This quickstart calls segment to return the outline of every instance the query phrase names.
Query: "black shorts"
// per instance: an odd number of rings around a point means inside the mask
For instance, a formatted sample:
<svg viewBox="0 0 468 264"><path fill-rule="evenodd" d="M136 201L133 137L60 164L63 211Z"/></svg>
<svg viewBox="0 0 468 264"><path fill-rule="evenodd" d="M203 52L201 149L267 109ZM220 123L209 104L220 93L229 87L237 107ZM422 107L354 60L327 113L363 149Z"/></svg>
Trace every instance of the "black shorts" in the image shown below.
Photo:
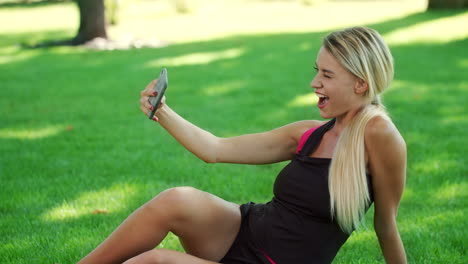
<svg viewBox="0 0 468 264"><path fill-rule="evenodd" d="M220 262L224 264L273 264L268 259L266 255L262 250L260 246L253 241L251 232L249 226L249 213L252 207L257 204L250 202L240 206L241 216L241 226L236 238L231 247L227 253Z"/></svg>

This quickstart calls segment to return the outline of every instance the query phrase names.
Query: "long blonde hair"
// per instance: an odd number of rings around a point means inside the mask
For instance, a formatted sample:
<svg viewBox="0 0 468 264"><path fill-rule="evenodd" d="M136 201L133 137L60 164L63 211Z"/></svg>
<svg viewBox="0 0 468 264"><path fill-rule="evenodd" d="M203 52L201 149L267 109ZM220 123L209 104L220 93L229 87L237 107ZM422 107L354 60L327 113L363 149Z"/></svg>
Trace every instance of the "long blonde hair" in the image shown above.
<svg viewBox="0 0 468 264"><path fill-rule="evenodd" d="M389 118L380 99L380 95L390 84L394 76L393 58L388 47L378 32L372 29L363 27L355 27L331 33L323 40L323 47L331 54L350 72L357 77L367 82L369 88L364 95L369 100L369 104L360 111L344 129L339 138L333 155L329 173L329 186L331 213L332 217L336 217L337 223L344 232L349 233L358 228L370 203L370 198L366 173L364 132L368 121L377 116Z"/></svg>

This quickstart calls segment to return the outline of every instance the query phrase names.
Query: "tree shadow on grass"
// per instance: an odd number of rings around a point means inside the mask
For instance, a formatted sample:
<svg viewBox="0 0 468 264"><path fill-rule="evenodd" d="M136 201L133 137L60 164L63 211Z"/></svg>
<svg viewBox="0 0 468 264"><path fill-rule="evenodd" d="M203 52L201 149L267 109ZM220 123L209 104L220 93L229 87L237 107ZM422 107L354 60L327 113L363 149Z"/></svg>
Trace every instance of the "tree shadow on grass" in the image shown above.
<svg viewBox="0 0 468 264"><path fill-rule="evenodd" d="M33 2L24 1L16 0L18 1L14 1L0 2L0 8L33 8L47 6L59 4L63 4L65 2L72 2L69 0L52 0L32 1Z"/></svg>
<svg viewBox="0 0 468 264"><path fill-rule="evenodd" d="M10 245L0 249L0 254L17 263L31 252L48 252L38 257L43 262L74 262L89 251L108 234L133 210L159 192L172 186L190 185L238 203L250 200L262 202L270 198L274 176L283 164L264 166L208 165L198 161L152 122L146 120L138 109L139 91L165 66L169 68L168 103L183 116L217 135L228 136L268 130L297 120L319 118L318 111L310 104L289 105L299 96L311 93L308 84L314 74L312 67L322 38L327 32L238 36L218 40L174 45L161 49L101 52L63 48L44 51L24 51L27 56L15 58L0 67L2 88L0 92L1 118L0 136L2 155L0 170L4 197L1 204L0 243ZM441 186L463 182L467 163L459 136L467 127L463 106L466 99L466 85L457 74L465 69L458 56L466 46L466 39L445 44L425 43L391 46L397 62L396 88L384 97L390 113L407 141L409 151L408 184L409 195L403 199L399 218L401 231L411 260L431 260L445 262L452 259L423 249L422 243L435 251L436 247L456 255L463 251L459 233L461 220L459 214L467 196L452 200L437 196ZM406 18L370 25L383 33L414 24L459 14L459 11L411 15ZM55 125L72 128L53 135L35 139L7 138L8 130L39 129ZM375 256L377 262L381 259L378 249L367 247L368 238L345 245L345 251L336 259L337 263L346 262L356 254ZM121 185L134 187L115 195L108 190ZM435 241L433 230L440 228L444 233L441 239ZM10 36L10 44L16 39L27 39L27 34ZM413 70L411 59L426 60ZM96 209L108 209L110 214L91 214ZM111 199L126 205L112 209ZM447 122L454 115L461 115L459 122ZM432 215L445 215L445 219L426 219ZM434 106L434 101L443 102L443 108ZM53 259L66 254L69 259ZM72 212L81 206L80 213ZM57 213L57 218L46 216ZM22 231L16 226L22 226L27 232Z"/></svg>

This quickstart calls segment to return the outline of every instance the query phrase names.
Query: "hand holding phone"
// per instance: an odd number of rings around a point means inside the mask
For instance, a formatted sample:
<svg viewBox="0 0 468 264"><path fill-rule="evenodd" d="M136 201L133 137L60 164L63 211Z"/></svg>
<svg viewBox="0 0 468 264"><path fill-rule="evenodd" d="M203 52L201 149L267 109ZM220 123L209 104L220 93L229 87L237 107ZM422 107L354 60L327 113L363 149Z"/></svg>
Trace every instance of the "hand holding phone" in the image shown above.
<svg viewBox="0 0 468 264"><path fill-rule="evenodd" d="M149 112L148 113L148 117L149 119L153 119L153 117L159 106L168 85L168 80L167 69L163 68L157 81L153 89L157 94L158 95L149 97L149 102L153 108L154 109Z"/></svg>

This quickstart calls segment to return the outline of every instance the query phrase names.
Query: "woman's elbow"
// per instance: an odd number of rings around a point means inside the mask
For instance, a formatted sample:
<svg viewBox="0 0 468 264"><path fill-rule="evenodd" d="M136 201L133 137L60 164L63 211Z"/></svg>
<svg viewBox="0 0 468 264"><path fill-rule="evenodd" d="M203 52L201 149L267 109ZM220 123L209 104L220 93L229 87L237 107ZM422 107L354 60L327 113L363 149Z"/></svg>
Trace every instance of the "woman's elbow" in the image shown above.
<svg viewBox="0 0 468 264"><path fill-rule="evenodd" d="M399 232L398 231L397 227L396 218L391 217L393 218L386 219L385 221L379 220L374 221L374 227L376 234L379 238L384 238L392 235Z"/></svg>
<svg viewBox="0 0 468 264"><path fill-rule="evenodd" d="M195 153L196 152L192 153L202 161L208 164L214 163L218 163L219 162L216 155L212 154L214 153L207 152Z"/></svg>
<svg viewBox="0 0 468 264"><path fill-rule="evenodd" d="M218 154L219 150L219 138L215 137L214 138L214 139L203 147L203 151L199 151L197 157L206 163L210 164L215 163L220 163L220 155Z"/></svg>

